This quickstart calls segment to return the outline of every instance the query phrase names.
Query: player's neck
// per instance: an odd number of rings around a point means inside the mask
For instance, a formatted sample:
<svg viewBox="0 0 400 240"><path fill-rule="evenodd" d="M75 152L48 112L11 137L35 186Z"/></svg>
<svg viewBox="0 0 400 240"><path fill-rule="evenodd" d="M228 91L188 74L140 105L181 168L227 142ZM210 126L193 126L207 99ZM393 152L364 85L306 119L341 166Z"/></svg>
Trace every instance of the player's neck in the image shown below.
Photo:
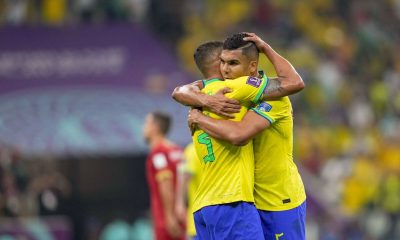
<svg viewBox="0 0 400 240"><path fill-rule="evenodd" d="M165 137L161 135L156 135L152 137L149 142L150 149L152 149L161 144L162 143L167 141Z"/></svg>
<svg viewBox="0 0 400 240"><path fill-rule="evenodd" d="M223 78L220 73L212 73L208 74L204 76L206 80L215 79L223 79Z"/></svg>

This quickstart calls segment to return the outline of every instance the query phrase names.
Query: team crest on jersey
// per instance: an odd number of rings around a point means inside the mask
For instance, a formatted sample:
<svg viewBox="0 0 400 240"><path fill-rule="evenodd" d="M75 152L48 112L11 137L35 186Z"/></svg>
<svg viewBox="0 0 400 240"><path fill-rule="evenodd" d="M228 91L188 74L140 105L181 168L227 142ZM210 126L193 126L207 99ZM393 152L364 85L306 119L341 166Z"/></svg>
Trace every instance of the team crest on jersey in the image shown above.
<svg viewBox="0 0 400 240"><path fill-rule="evenodd" d="M246 82L246 84L253 86L257 88L261 85L262 81L262 79L254 77L249 77Z"/></svg>
<svg viewBox="0 0 400 240"><path fill-rule="evenodd" d="M260 103L257 107L258 110L266 112L270 112L272 108L272 105L271 105L266 102L261 102L263 103Z"/></svg>

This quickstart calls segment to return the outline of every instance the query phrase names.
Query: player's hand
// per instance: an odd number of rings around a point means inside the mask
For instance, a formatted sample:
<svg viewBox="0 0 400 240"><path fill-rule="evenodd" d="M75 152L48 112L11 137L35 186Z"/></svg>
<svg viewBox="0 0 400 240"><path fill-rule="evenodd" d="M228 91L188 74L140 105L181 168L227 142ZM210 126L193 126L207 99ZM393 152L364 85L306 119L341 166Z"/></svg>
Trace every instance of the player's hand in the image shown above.
<svg viewBox="0 0 400 240"><path fill-rule="evenodd" d="M208 97L207 103L206 105L210 111L219 115L222 116L229 118L234 118L233 113L237 113L240 112L241 106L239 102L239 101L232 99L226 97L225 94L231 92L232 92L232 90L226 87L225 87L220 90L214 95Z"/></svg>
<svg viewBox="0 0 400 240"><path fill-rule="evenodd" d="M197 109L191 109L188 114L188 122L190 129L193 125L194 127L198 122L199 124L199 120L203 115L201 111Z"/></svg>
<svg viewBox="0 0 400 240"><path fill-rule="evenodd" d="M184 234L184 230L179 223L176 217L172 216L166 216L166 229L169 235L174 238L178 238L182 236Z"/></svg>
<svg viewBox="0 0 400 240"><path fill-rule="evenodd" d="M259 50L261 51L267 44L268 46L268 44L254 33L245 32L245 33L250 36L248 37L244 37L243 40L248 41L254 42L258 49Z"/></svg>
<svg viewBox="0 0 400 240"><path fill-rule="evenodd" d="M179 223L182 224L186 224L187 218L187 209L185 205L182 201L177 201L175 208L175 214Z"/></svg>
<svg viewBox="0 0 400 240"><path fill-rule="evenodd" d="M188 125L192 135L193 135L195 130L196 130L198 121L201 116L203 115L201 111L197 109L191 109L188 114Z"/></svg>

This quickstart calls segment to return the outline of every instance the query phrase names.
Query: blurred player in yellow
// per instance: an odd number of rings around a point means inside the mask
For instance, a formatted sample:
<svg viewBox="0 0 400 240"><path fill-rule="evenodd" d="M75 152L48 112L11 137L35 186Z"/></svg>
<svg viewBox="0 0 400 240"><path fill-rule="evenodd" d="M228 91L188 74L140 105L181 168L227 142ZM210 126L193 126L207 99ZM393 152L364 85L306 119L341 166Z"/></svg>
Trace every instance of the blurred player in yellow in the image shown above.
<svg viewBox="0 0 400 240"><path fill-rule="evenodd" d="M225 142L210 137L204 131L197 129L194 134L193 140L198 154L202 161L202 179L197 193L194 207L196 228L198 235L201 239L263 239L262 230L258 218L254 214L253 195L254 181L254 167L253 150L251 142L244 147L239 148ZM222 117L214 114L210 111L213 107L219 111L232 111L236 110L232 103L220 96L221 102L217 103L213 102L209 96L218 96L219 90L228 87L233 91L231 92L225 90L226 96L238 100L243 106L239 114L235 114L233 121L240 120L251 104L259 101L262 97L278 96L298 91L303 87L291 80L285 81L285 88L266 91L268 80L264 74L258 75L257 69L258 61L258 51L254 43L249 43L241 49L245 55L242 60L248 63L246 70L250 76L242 77L232 80L221 81L220 72L216 67L219 63L218 59L220 52L220 47L206 51L207 54L199 54L206 60L200 61L195 57L197 64L207 80L177 88L172 95L180 103L197 107L202 107L206 105L212 107L203 109L203 113L212 117L221 119ZM207 78L210 74L204 73L214 73L214 76ZM230 116L229 112L223 116ZM215 56L212 60L210 56Z"/></svg>
<svg viewBox="0 0 400 240"><path fill-rule="evenodd" d="M259 103L248 112L242 121L236 122L224 120L218 120L208 117L197 110L192 110L189 116L189 122L196 125L215 138L229 142L235 145L244 145L253 138L255 165L255 181L254 192L255 202L261 218L265 239L304 240L305 234L306 196L302 180L296 166L293 161L293 124L292 107L288 96ZM241 69L246 69L247 63L240 60L243 54L239 48L251 41L257 44L258 49L263 50L274 65L279 78L300 78L290 63L275 52L270 46L255 35L242 33L231 36L224 43L224 49L221 55L221 72L225 78L233 78L248 74Z"/></svg>
<svg viewBox="0 0 400 240"><path fill-rule="evenodd" d="M178 184L178 191L176 211L180 221L186 224L187 231L187 235L190 240L196 239L196 231L193 216L193 212L192 208L196 191L199 185L201 177L201 163L197 156L193 143L189 143L186 147L184 151L184 163L179 167Z"/></svg>

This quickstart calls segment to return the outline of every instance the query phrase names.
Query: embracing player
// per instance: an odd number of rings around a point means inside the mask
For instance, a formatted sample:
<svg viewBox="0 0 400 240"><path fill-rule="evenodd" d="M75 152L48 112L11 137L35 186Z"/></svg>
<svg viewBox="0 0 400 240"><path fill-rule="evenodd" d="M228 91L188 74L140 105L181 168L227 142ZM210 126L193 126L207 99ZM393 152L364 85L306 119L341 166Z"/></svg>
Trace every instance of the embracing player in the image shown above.
<svg viewBox="0 0 400 240"><path fill-rule="evenodd" d="M248 223L251 218L245 218L251 216L255 224L257 220L252 214L251 205L245 205L251 208L245 211L241 208L236 208L232 205L241 206L251 201L251 197L226 203L227 196L234 196L238 192L243 192L240 187L234 187L237 182L243 183L243 179L251 179L254 174L254 166L251 165L254 160L247 150L235 148L223 141L210 137L201 130L197 130L194 139L194 143L198 142L199 149L202 148L203 154L199 151L204 160L203 168L208 174L203 174L202 184L204 184L206 191L198 191L199 200L208 194L216 194L217 198L221 203L217 201L213 204L209 203L195 212L196 229L200 233L210 227L214 234L211 238L228 231L232 235L219 235L223 237L232 236L236 239L263 239L264 236L251 235L258 227L239 227ZM223 58L220 54L222 50L217 48L201 56L208 61L203 61L203 65L198 65L201 72L213 73L211 81L202 81L176 88L172 96L182 104L198 107L203 107L204 113L215 118L221 118L212 114L207 108L224 116L228 116L237 109L235 103L216 93L220 89L227 86L233 91L226 96L234 98L235 91L241 91L240 86L247 88L251 86L262 89L261 95L257 95L253 100L284 96L301 90L304 86L302 80L297 74L291 74L296 70L285 68L288 78L273 78L268 85L268 80L264 74L259 75L257 71L258 59L258 51L253 42L247 42L238 50L241 54L239 59ZM240 85L240 81L232 80L220 81L221 75L218 66L226 63L236 68L251 77L244 77L245 82ZM246 152L244 160L237 158L228 159L230 153L235 153L241 151ZM242 169L230 167L231 162L241 164ZM213 216L218 215L219 225L212 221ZM214 84L215 89L210 90L206 88L209 83ZM214 190L222 186L229 189ZM217 56L222 58L213 59L209 56ZM243 116L243 110L247 109L243 107L240 115ZM231 82L238 85L228 86ZM243 90L244 98L248 95ZM273 62L273 64L283 64L280 62ZM224 154L223 149L228 150ZM220 225L222 221L226 225Z"/></svg>
<svg viewBox="0 0 400 240"><path fill-rule="evenodd" d="M259 211L264 232L265 239L305 240L306 195L301 177L293 160L293 119L291 102L287 96L268 101L263 101L251 109L241 121L236 122L224 120L218 120L208 117L197 110L193 110L189 115L189 121L202 129L211 136L231 143L235 145L244 145L253 139L255 166L255 181L254 194L256 206ZM225 41L224 49L221 55L222 63L221 70L224 78L233 78L248 74L244 69L248 68L248 63L241 60L244 54L240 49L250 41L256 43L258 48L264 52L274 65L279 78L299 78L298 74L287 60L280 56L266 43L254 34L248 34L241 33L232 36Z"/></svg>

